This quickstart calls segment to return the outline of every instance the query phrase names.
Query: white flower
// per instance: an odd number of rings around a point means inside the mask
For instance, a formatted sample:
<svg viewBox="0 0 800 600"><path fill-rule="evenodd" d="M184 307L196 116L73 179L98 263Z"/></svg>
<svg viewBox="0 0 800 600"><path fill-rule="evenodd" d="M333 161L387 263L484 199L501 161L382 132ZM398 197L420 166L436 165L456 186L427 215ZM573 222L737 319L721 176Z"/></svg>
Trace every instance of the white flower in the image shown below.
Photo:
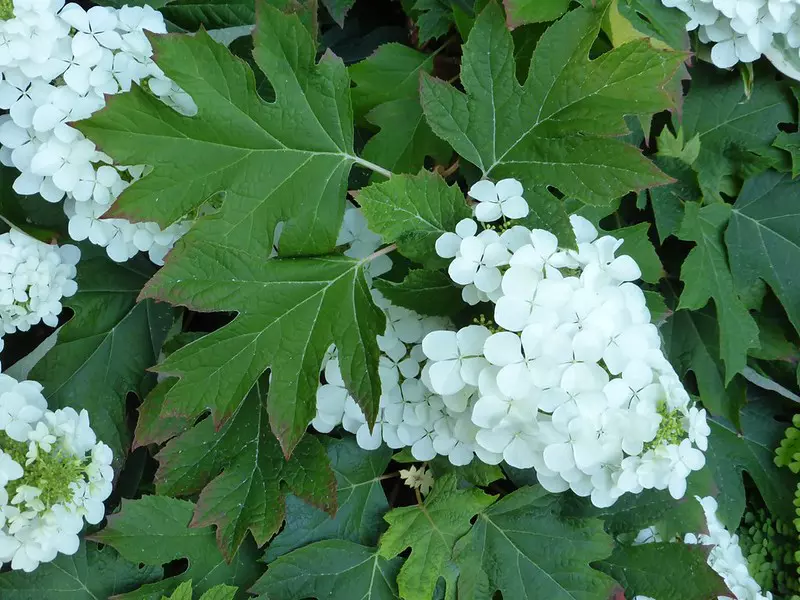
<svg viewBox="0 0 800 600"><path fill-rule="evenodd" d="M484 222L493 222L504 216L510 219L518 219L527 216L529 212L529 206L522 196L523 188L520 182L514 179L504 179L495 184L487 180L478 181L469 189L469 195L480 203L475 207L475 219Z"/></svg>
<svg viewBox="0 0 800 600"><path fill-rule="evenodd" d="M450 264L448 272L453 280L460 285L474 284L481 292L490 293L497 289L501 282L501 274L497 267L508 264L509 252L500 241L499 234L491 230L484 230L478 236L464 238L460 244L458 256Z"/></svg>
<svg viewBox="0 0 800 600"><path fill-rule="evenodd" d="M706 420L706 412L704 408L699 410L695 407L691 407L689 410L684 422L684 427L688 434L688 439L702 451L705 452L708 446L708 437L711 432L710 428Z"/></svg>
<svg viewBox="0 0 800 600"><path fill-rule="evenodd" d="M462 241L468 238L474 237L477 231L477 223L471 219L463 219L455 226L455 233L451 232L447 232L441 235L435 242L435 249L438 255L443 258L455 258L458 254Z"/></svg>
<svg viewBox="0 0 800 600"><path fill-rule="evenodd" d="M487 364L483 354L484 343L491 333L484 326L472 325L461 329L457 332L447 331L439 331L428 334L423 340L422 345L425 355L434 362L430 369L430 379L433 390L439 394L448 395L458 393L466 384L477 385L480 372Z"/></svg>

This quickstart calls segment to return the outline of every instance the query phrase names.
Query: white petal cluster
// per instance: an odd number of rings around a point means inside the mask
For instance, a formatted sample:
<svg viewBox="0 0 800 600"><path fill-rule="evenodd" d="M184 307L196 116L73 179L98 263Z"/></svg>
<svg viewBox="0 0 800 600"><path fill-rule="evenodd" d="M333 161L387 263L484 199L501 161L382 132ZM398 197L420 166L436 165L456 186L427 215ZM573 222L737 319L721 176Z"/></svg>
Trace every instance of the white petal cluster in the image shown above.
<svg viewBox="0 0 800 600"><path fill-rule="evenodd" d="M764 54L783 70L783 61L776 58L786 49L790 62L796 62L800 56L800 0L662 0L664 6L678 8L690 17L687 30L697 29L701 42L712 43L711 58L714 64L721 68L730 68L739 62L752 63Z"/></svg>
<svg viewBox="0 0 800 600"><path fill-rule="evenodd" d="M152 59L152 49L145 32L166 33L162 15L149 6L114 9L95 5L87 11L77 4L64 4L63 0L14 0L12 17L0 22L0 108L8 112L0 117L0 161L19 170L21 175L14 181L14 190L21 195L40 194L45 200L56 203L63 200L71 237L78 241L88 239L93 243L104 247L112 259L122 263L140 251L147 251L152 261L160 264L176 239L187 230L187 223L177 223L162 231L155 223L131 223L123 219L100 219L119 194L142 174L142 167L125 168L113 165L111 159L68 123L87 118L105 106L105 95L129 91L133 82L141 83L163 101L185 115L196 113L196 107L190 97L165 76Z"/></svg>
<svg viewBox="0 0 800 600"><path fill-rule="evenodd" d="M453 259L448 270L454 282L464 285L465 301L492 300L496 329L473 325L457 331L435 331L423 338L422 349L429 360L424 369L430 389L440 395L466 398L464 411L475 429L473 451L487 463L505 461L516 468L535 468L541 485L553 492L570 489L599 506L608 506L626 492L637 493L644 489L668 489L675 498L683 497L689 472L702 468L709 430L703 410L696 409L660 348L660 335L651 321L642 290L632 282L642 275L630 256L614 256L623 241L599 234L585 218L571 217L579 251L564 250L551 232L515 226L500 233L489 228L478 232L474 220L461 221L455 233L444 234L435 245L440 256Z"/></svg>
<svg viewBox="0 0 800 600"><path fill-rule="evenodd" d="M763 593L759 585L748 571L746 558L743 554L738 542L738 536L729 532L716 517L718 504L712 496L702 498L694 497L701 503L706 517L708 533L687 534L683 541L688 544L700 544L711 547L707 562L716 573L720 575L737 600L772 600L772 594L768 591ZM651 527L640 532L636 543L644 543L662 541L658 531ZM635 596L634 600L655 600L647 596ZM729 596L718 596L719 600L726 600Z"/></svg>
<svg viewBox="0 0 800 600"><path fill-rule="evenodd" d="M75 280L77 264L80 258L80 249L71 245L54 246L43 243L17 230L0 235L0 336L17 331L26 331L40 322L52 327L57 326L57 317L62 310L61 299L75 294L77 287Z"/></svg>
<svg viewBox="0 0 800 600"><path fill-rule="evenodd" d="M382 393L376 426L370 430L362 411L346 389L334 346L329 350L317 395L317 413L311 425L322 433L339 426L355 434L361 448L376 449L383 443L394 449L410 447L412 455L421 462L443 454L455 465L466 465L475 457L489 464L507 463L518 468L535 468L540 481L550 492L570 489L605 507L626 492L637 493L646 488L668 489L675 498L684 496L688 474L703 467L709 432L705 411L693 406L678 377L660 350L660 336L651 321L642 290L632 282L640 277L639 268L630 256L614 256L622 241L599 234L586 219L572 217L579 251L561 249L555 236L546 231L514 226L500 233L489 228L478 232L477 222L467 219L437 240L436 253L451 260L449 272L454 281L465 286L463 295L466 302L494 301L496 329L475 323L456 331L444 319L424 316L394 305L373 289L373 298L386 315L387 329L378 339L381 355L379 365ZM368 256L382 241L367 229L358 209L350 209L339 241L357 246L357 240L369 240L356 256Z"/></svg>
<svg viewBox="0 0 800 600"><path fill-rule="evenodd" d="M12 569L32 572L40 563L52 561L59 553L73 555L79 547L79 535L85 521L91 524L98 524L104 517L104 500L111 494L113 477L111 449L97 440L85 409L80 412L67 408L50 411L41 392L43 386L33 381L19 381L7 375L0 374L0 563L10 563Z"/></svg>

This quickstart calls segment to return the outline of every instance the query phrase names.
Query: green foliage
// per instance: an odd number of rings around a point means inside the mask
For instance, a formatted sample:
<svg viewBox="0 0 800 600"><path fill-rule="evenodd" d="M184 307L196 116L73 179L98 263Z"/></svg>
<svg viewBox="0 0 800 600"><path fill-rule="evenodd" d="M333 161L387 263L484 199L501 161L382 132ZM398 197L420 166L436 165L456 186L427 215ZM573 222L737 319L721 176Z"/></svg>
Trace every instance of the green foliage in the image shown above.
<svg viewBox="0 0 800 600"><path fill-rule="evenodd" d="M236 586L246 589L253 583L263 570L256 562L255 545L247 541L230 561L226 561L216 546L214 532L211 527L190 527L195 509L194 503L161 496L145 496L140 499L123 501L120 512L108 517L107 526L101 531L92 535L90 539L110 546L124 558L132 562L159 567L165 563L184 558L188 560L188 568L179 575L144 585L136 591L118 596L118 600L160 600L162 595L172 593L182 581L192 580L195 593L203 593L220 584ZM247 595L240 592L235 598L244 599Z"/></svg>
<svg viewBox="0 0 800 600"><path fill-rule="evenodd" d="M34 367L28 376L44 385L44 394L51 410L66 406L89 411L96 435L114 450L115 466L120 467L130 441L125 414L126 398L129 391L143 396L154 383L154 377L145 372L157 362L158 351L172 323L173 311L166 305L148 300L137 304L137 295L154 270L146 260L134 260L120 266L105 257L84 256L77 278L78 292L63 303L74 311L74 316L59 330L56 344Z"/></svg>
<svg viewBox="0 0 800 600"><path fill-rule="evenodd" d="M409 272L402 282L397 283L381 280L375 281L375 287L389 300L394 304L413 310L422 314L445 316L452 316L461 310L461 291L443 271L416 269Z"/></svg>
<svg viewBox="0 0 800 600"><path fill-rule="evenodd" d="M250 531L260 547L280 529L285 513L283 485L297 495L331 513L336 513L336 502L333 493L335 482L323 447L315 437L307 436L301 440L290 459L286 460L275 437L269 427L266 405L266 382L264 377L253 388L232 416L219 430L215 430L212 420L206 419L190 430L171 440L157 456L159 467L156 477L156 493L177 496L187 496L200 492L192 521L193 526L216 525L218 546L226 558L233 556Z"/></svg>
<svg viewBox="0 0 800 600"><path fill-rule="evenodd" d="M349 600L356 598L367 600L399 600L396 581L402 558L386 560L376 550L352 542L340 540L328 540L314 543L294 551L271 563L267 572L250 590L258 595L259 600L302 600L310 597L334 600Z"/></svg>
<svg viewBox="0 0 800 600"><path fill-rule="evenodd" d="M729 596L730 592L722 579L707 563L709 549L698 545L690 545L663 542L638 545L617 546L611 556L595 564L597 568L611 576L623 586L626 594L632 597L639 595L657 598L710 598L720 596Z"/></svg>
<svg viewBox="0 0 800 600"><path fill-rule="evenodd" d="M800 414L794 416L792 420L792 425L785 430L783 439L780 440L780 445L776 450L776 455L774 459L775 464L780 467L784 466L789 468L793 473L797 474L800 470Z"/></svg>
<svg viewBox="0 0 800 600"><path fill-rule="evenodd" d="M458 539L470 530L470 520L491 504L495 499L476 488L458 490L458 481L453 473L437 479L431 492L421 505L393 509L384 517L390 526L380 539L378 555L386 559L394 558L407 548L411 548L411 554L400 570L397 580L400 596L407 600L426 600L432 597L437 582L450 558L453 547Z"/></svg>
<svg viewBox="0 0 800 600"><path fill-rule="evenodd" d="M612 550L612 538L603 532L602 521L594 518L578 518L562 515L559 496L547 494L540 486L522 488L504 498L488 509L480 513L474 526L457 544L454 552L455 560L462 574L481 570L488 581L488 598L497 589L506 598L524 598L527 590L536 589L537 595L555 600L591 599L606 600L616 585L610 577L590 567L589 563L609 557ZM475 575L469 574L468 581Z"/></svg>
<svg viewBox="0 0 800 600"><path fill-rule="evenodd" d="M503 2L507 15L507 21L510 27L516 27L528 23L537 23L554 20L562 16L567 10L571 0L505 0Z"/></svg>
<svg viewBox="0 0 800 600"><path fill-rule="evenodd" d="M563 193L591 204L608 205L613 199L629 191L669 182L663 175L634 148L613 137L628 133L622 116L629 114L649 114L667 107L670 100L660 87L671 78L682 60L682 54L654 50L644 41L635 41L590 62L587 55L599 29L605 9L580 8L571 12L547 30L538 42L524 86L516 80L512 40L499 7L491 2L478 18L464 49L461 77L466 93L424 74L421 91L424 110L431 127L463 157L491 178L514 177L529 185L554 186Z"/></svg>
<svg viewBox="0 0 800 600"><path fill-rule="evenodd" d="M117 594L124 594L162 578L164 573L160 565L137 565L138 561L129 562L110 547L100 548L92 542L82 543L77 552L71 556L59 555L54 561L40 565L34 572L29 574L21 571L14 571L0 574L0 595L5 600L90 600L105 599Z"/></svg>
<svg viewBox="0 0 800 600"><path fill-rule="evenodd" d="M741 549L748 562L748 570L763 590L771 590L783 597L792 598L800 591L800 581L798 577L798 562L795 555L797 542L797 531L792 524L771 517L763 506L758 508L751 508L746 512L742 523L737 532Z"/></svg>
<svg viewBox="0 0 800 600"><path fill-rule="evenodd" d="M198 600L233 600L235 596L237 589L231 586L220 585L212 588L205 592ZM162 597L162 600L192 600L192 581L186 581L179 586L169 597Z"/></svg>

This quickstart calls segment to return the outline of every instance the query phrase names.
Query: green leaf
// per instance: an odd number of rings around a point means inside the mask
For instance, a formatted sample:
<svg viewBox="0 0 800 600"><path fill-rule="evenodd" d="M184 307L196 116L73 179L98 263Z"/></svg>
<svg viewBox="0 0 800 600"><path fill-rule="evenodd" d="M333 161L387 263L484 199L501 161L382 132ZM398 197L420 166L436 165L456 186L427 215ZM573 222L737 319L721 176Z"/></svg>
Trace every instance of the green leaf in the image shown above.
<svg viewBox="0 0 800 600"><path fill-rule="evenodd" d="M507 16L507 22L510 28L514 28L525 24L552 21L562 16L569 8L570 0L503 0Z"/></svg>
<svg viewBox="0 0 800 600"><path fill-rule="evenodd" d="M155 0L161 4L159 8L166 20L185 30L194 32L201 27L208 29L214 29L237 26L252 25L255 21L254 0ZM125 2L119 2L120 6Z"/></svg>
<svg viewBox="0 0 800 600"><path fill-rule="evenodd" d="M417 0L412 9L418 13L416 21L419 31L419 43L421 44L444 35L449 31L451 26L455 21L454 11L456 10L456 6L468 4L468 0Z"/></svg>
<svg viewBox="0 0 800 600"><path fill-rule="evenodd" d="M729 225L725 235L734 281L737 287L746 288L757 284L759 279L767 282L782 304L795 329L800 332L800 282L796 273L800 258L800 188L789 176L768 172L745 183L732 211Z"/></svg>
<svg viewBox="0 0 800 600"><path fill-rule="evenodd" d="M210 406L217 424L230 416L267 367L272 373L268 402L270 423L286 455L298 443L315 413L319 371L325 352L333 342L339 349L343 376L350 392L359 402L370 420L376 415L380 389L377 366L379 352L376 337L386 327L384 314L374 306L361 263L347 258L334 256L306 259L281 259L265 260L228 249L198 253L190 260L174 262L161 269L143 292L143 296L164 299L202 311L238 311L239 315L232 323L171 354L157 369L161 372L182 377L167 393L163 410L168 414L198 415ZM291 336L284 335L287 328L293 332Z"/></svg>
<svg viewBox="0 0 800 600"><path fill-rule="evenodd" d="M540 486L518 489L478 515L475 525L456 545L455 559L462 572L480 567L488 576L490 593L499 590L505 598L527 598L532 596L552 600L605 600L610 597L616 582L604 574L591 568L588 563L609 557L612 550L612 538L603 531L602 523L599 519L567 517L561 513L560 496L547 494Z"/></svg>
<svg viewBox="0 0 800 600"><path fill-rule="evenodd" d="M529 206L530 211L527 217L520 220L519 224L532 228L544 229L553 233L558 239L562 247L577 249L577 244L572 226L569 220L569 215L563 201L552 194L545 187L537 186L523 185L525 189L524 196Z"/></svg>
<svg viewBox="0 0 800 600"><path fill-rule="evenodd" d="M737 374L729 383L725 383L725 370L720 359L719 342L720 336L719 327L715 311L708 307L700 311L676 310L660 329L665 340L664 347L668 357L680 376L684 376L689 370L694 373L701 402L713 415L725 415L739 425L738 411L745 402L745 380ZM671 301L674 297L671 293L668 297L668 305L675 306Z"/></svg>
<svg viewBox="0 0 800 600"><path fill-rule="evenodd" d="M619 255L629 255L636 261L642 272L642 280L651 283L657 283L660 278L664 276L664 270L655 248L649 238L650 223L644 222L610 231L609 233L615 237L624 241L618 252Z"/></svg>
<svg viewBox="0 0 800 600"><path fill-rule="evenodd" d="M96 544L82 542L77 552L70 556L60 554L51 562L44 562L33 572L12 571L0 574L0 596L5 600L90 600L107 599L114 595L126 592L148 583L160 580L163 576L163 570L158 566L140 566L127 561L111 548L99 549Z"/></svg>
<svg viewBox="0 0 800 600"><path fill-rule="evenodd" d="M219 585L212 588L205 592L199 600L233 600L237 592L237 588L223 585ZM169 598L163 597L162 600L192 600L193 596L192 591L192 581L186 581L179 586Z"/></svg>
<svg viewBox="0 0 800 600"><path fill-rule="evenodd" d="M611 576L623 586L626 596L633 598L638 595L652 597L661 600L682 600L688 598L712 598L720 596L729 596L730 592L722 579L707 563L709 548L702 546L677 543L662 542L649 544L617 546L610 557L595 564L597 568Z"/></svg>
<svg viewBox="0 0 800 600"><path fill-rule="evenodd" d="M676 235L684 218L684 203L699 200L701 196L696 174L690 166L677 159L664 156L657 156L654 161L664 172L676 179L674 183L650 189L650 203L653 210L658 236L662 243L671 235Z"/></svg>
<svg viewBox="0 0 800 600"><path fill-rule="evenodd" d="M309 598L316 598L328 600L399 600L396 581L402 558L387 560L381 557L375 549L344 540L328 540L314 543L294 551L271 563L267 572L252 588L251 592L259 595L259 600L303 600Z"/></svg>
<svg viewBox="0 0 800 600"><path fill-rule="evenodd" d="M745 489L742 476L745 471L756 485L771 514L787 523L794 519L793 494L799 480L789 470L778 468L774 462L775 450L780 444L786 424L774 419L775 398L752 399L743 408L741 414L741 432L737 431L731 424L721 418L710 420L711 433L706 459L706 470L710 472L717 487L718 517L725 527L732 531L737 528L744 514L746 505Z"/></svg>
<svg viewBox="0 0 800 600"><path fill-rule="evenodd" d="M495 498L475 488L458 490L456 475L450 474L438 479L423 505L395 508L384 517L391 527L380 537L379 555L387 559L395 557L407 548L411 548L411 554L400 571L397 580L400 596L406 600L429 600L432 596L438 579L450 557L454 545L459 538L470 530L470 520L493 502Z"/></svg>
<svg viewBox="0 0 800 600"><path fill-rule="evenodd" d="M772 145L779 132L778 123L794 121L794 110L788 86L767 72L755 71L758 82L748 99L738 72L728 72L699 61L691 71L692 83L684 104L682 126L687 140L699 135L701 146L699 154L693 165L698 174L699 183L705 198L721 200L720 192L729 187L725 180L732 177L742 180L781 162L781 151Z"/></svg>
<svg viewBox="0 0 800 600"><path fill-rule="evenodd" d="M314 436L308 435L303 438L288 461L284 459L279 444L270 430L265 403L266 376L256 384L231 418L216 432L212 419L206 419L190 430L169 442L157 456L159 467L156 477L157 494L188 496L200 492L192 522L193 526L217 526L217 543L224 556L231 558L250 531L259 546L266 544L283 523L285 511L283 484L294 493L331 513L336 512L335 481L323 447Z"/></svg>
<svg viewBox="0 0 800 600"><path fill-rule="evenodd" d="M419 99L419 78L421 72L432 73L434 55L428 55L398 43L388 43L380 46L371 56L349 67L350 76L355 86L352 90L352 102L356 115L364 115L379 105L396 100Z"/></svg>
<svg viewBox="0 0 800 600"><path fill-rule="evenodd" d="M790 153L792 162L792 175L795 179L800 173L800 133L792 133L780 132L774 143L775 147L785 150Z"/></svg>
<svg viewBox="0 0 800 600"><path fill-rule="evenodd" d="M384 280L375 280L374 285L392 304L404 307L426 315L452 316L462 310L461 289L455 285L446 273L439 271L416 269L410 271L402 282L395 283Z"/></svg>
<svg viewBox="0 0 800 600"><path fill-rule="evenodd" d="M313 542L329 539L342 539L374 547L385 526L383 515L390 509L380 482L391 458L391 450L385 445L374 451L363 451L352 438L337 439L327 438L327 452L337 483L337 502L338 508L334 517L292 495L286 497L286 523L282 531L274 538L266 549L265 560L271 562L282 555Z"/></svg>
<svg viewBox="0 0 800 600"><path fill-rule="evenodd" d="M344 26L344 21L347 14L355 3L355 0L321 0L331 16L341 28Z"/></svg>
<svg viewBox="0 0 800 600"><path fill-rule="evenodd" d="M418 98L416 98L395 100L379 105L366 115L367 120L381 129L366 144L362 153L364 159L379 164L393 173L416 173L424 166L425 158L430 156L438 163L445 163L452 154L450 147L433 133L424 117ZM374 177L382 176L375 172Z"/></svg>
<svg viewBox="0 0 800 600"><path fill-rule="evenodd" d="M436 255L434 246L437 238L445 232L452 231L460 220L471 217L471 212L461 191L457 185L449 186L441 176L424 170L417 175L398 175L385 182L371 185L361 190L357 197L371 230L382 236L385 242L395 242L400 252L409 259L425 264L440 265L446 263Z"/></svg>
<svg viewBox="0 0 800 600"><path fill-rule="evenodd" d="M92 427L100 440L109 445L115 454L115 467L120 467L130 441L126 418L126 399L129 392L143 396L154 382L154 377L144 372L156 363L159 351L173 320L173 311L168 306L147 300L137 304L137 295L154 269L147 259L132 260L120 265L104 256L85 258L78 265L78 292L72 297L64 300L64 305L74 310L74 316L59 330L56 344L32 369L28 376L44 385L44 395L51 410L70 406L77 410L86 409L90 415Z"/></svg>
<svg viewBox="0 0 800 600"><path fill-rule="evenodd" d="M145 398L138 409L139 417L137 421L133 445L133 449L150 444L160 444L190 428L196 419L192 416L169 414L163 410L166 395L177 382L177 378L167 378L157 384Z"/></svg>
<svg viewBox="0 0 800 600"><path fill-rule="evenodd" d="M652 291L644 291L645 298L647 307L651 314L651 321L657 324L665 320L671 313L671 312L667 306L663 297L660 293Z"/></svg>
<svg viewBox="0 0 800 600"><path fill-rule="evenodd" d="M466 94L441 81L423 74L421 94L426 117L435 133L449 142L460 155L478 167L483 175L497 179L513 176L528 185L554 186L565 195L592 204L606 205L629 191L666 183L668 179L634 147L613 137L627 134L624 115L649 115L669 106L672 101L662 87L670 80L684 58L683 54L653 49L644 39L632 42L590 61L588 55L607 7L574 9L552 26L539 39L524 86L516 80L512 39L499 6L491 2L478 18L464 49L461 78Z"/></svg>
<svg viewBox="0 0 800 600"><path fill-rule="evenodd" d="M120 512L109 517L106 528L90 536L92 540L111 546L126 559L132 562L156 566L183 558L188 559L188 568L181 574L161 581L143 586L137 591L120 596L115 600L159 600L163 594L171 593L183 581L192 580L195 592L202 593L220 584L227 584L245 588L249 587L263 570L256 562L256 549L252 542L245 543L229 564L217 549L213 527L189 527L194 511L194 503L161 496L144 496L138 500L123 500ZM236 598L245 598L247 594L239 593Z"/></svg>
<svg viewBox="0 0 800 600"><path fill-rule="evenodd" d="M685 205L685 217L677 237L696 243L681 267L681 278L685 285L680 298L678 309L699 310L713 298L719 323L720 339L719 343L721 357L726 366L724 384L729 384L734 375L745 369L748 349L758 346L758 327L746 307L738 297L738 291L730 271L721 236L731 214L730 205L716 204L701 207L698 203L690 202ZM737 421L730 413L723 412L730 419Z"/></svg>
<svg viewBox="0 0 800 600"><path fill-rule="evenodd" d="M595 517L602 520L605 530L614 537L626 534L634 536L644 529L652 526L656 528L664 539L670 539L676 536L682 536L689 532L703 531L707 527L706 518L701 505L692 497L688 495L679 500L674 500L667 491L645 490L637 494L626 494L619 498L612 507L598 508L592 505L588 500L575 497L567 500L565 504L565 514L574 517Z"/></svg>
<svg viewBox="0 0 800 600"><path fill-rule="evenodd" d="M154 36L153 45L159 67L195 100L199 110L196 117L182 116L140 88L112 97L105 109L76 126L121 164L154 164L152 172L125 190L107 215L168 224L197 209L217 194L224 200L219 211L201 218L170 254L169 265L179 265L201 254L227 247L266 257L273 247L273 233L278 222L286 222L281 237L281 254L320 254L333 249L342 219L348 172L353 162L353 132L348 73L342 62L329 53L315 64L316 45L297 15L287 15L259 0L257 25L254 32L254 59L271 83L277 100L267 104L256 94L254 76L249 66L202 31L193 36Z"/></svg>

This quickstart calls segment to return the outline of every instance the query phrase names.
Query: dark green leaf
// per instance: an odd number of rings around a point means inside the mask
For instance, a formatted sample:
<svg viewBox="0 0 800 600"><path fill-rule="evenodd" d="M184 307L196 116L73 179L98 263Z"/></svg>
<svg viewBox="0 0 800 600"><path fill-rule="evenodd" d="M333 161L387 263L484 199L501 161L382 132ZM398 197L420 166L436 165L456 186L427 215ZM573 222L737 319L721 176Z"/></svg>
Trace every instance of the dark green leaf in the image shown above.
<svg viewBox="0 0 800 600"><path fill-rule="evenodd" d="M154 382L154 377L144 372L156 363L160 347L173 321L173 311L166 305L147 300L137 304L137 296L153 270L152 265L144 259L118 264L105 257L83 259L78 266L78 292L72 297L64 300L64 304L74 311L74 316L59 330L56 344L31 370L29 377L42 383L50 410L70 406L77 410L85 409L89 412L92 426L99 438L114 450L115 466L120 466L130 442L125 413L127 393L133 392L142 396Z"/></svg>
<svg viewBox="0 0 800 600"><path fill-rule="evenodd" d="M690 166L675 158L659 156L655 158L656 164L666 173L676 179L674 183L649 189L650 201L653 211L658 235L662 243L668 236L676 234L684 217L684 203L701 199L701 194L697 181L697 176Z"/></svg>
<svg viewBox="0 0 800 600"><path fill-rule="evenodd" d="M250 531L259 546L264 545L278 530L283 522L285 511L283 484L294 493L331 513L335 513L334 478L323 447L314 436L304 436L288 461L284 459L278 442L270 430L264 399L266 378L262 378L223 427L216 432L212 419L206 419L190 430L169 442L156 458L159 462L156 483L158 493L176 496L200 492L192 522L194 526L216 525L218 545L226 557L232 556Z"/></svg>
<svg viewBox="0 0 800 600"><path fill-rule="evenodd" d="M246 542L228 565L216 546L214 531L212 527L189 527L194 510L194 503L160 496L145 496L138 500L123 500L121 511L109 517L106 528L90 537L95 541L111 546L126 559L132 562L156 566L183 558L188 559L188 569L181 574L156 583L148 584L133 592L119 596L116 600L160 600L161 595L170 593L183 581L192 580L195 592L202 593L222 583L247 588L252 584L263 570L256 561L256 550L251 541ZM245 599L247 595L241 592L236 598Z"/></svg>
<svg viewBox="0 0 800 600"><path fill-rule="evenodd" d="M567 517L561 514L560 496L547 494L540 486L523 488L507 496L488 509L480 513L470 532L459 541L454 552L456 562L462 570L481 568L488 577L490 592L500 591L504 598L517 599L532 597L554 600L607 600L611 595L616 583L604 574L591 568L588 563L609 557L612 550L612 538L603 531L600 519Z"/></svg>
<svg viewBox="0 0 800 600"><path fill-rule="evenodd" d="M259 600L302 600L313 597L322 600L399 600L395 581L403 559L385 560L372 548L368 548L352 542L340 540L328 540L314 543L294 551L271 563L267 572L250 590L258 595Z"/></svg>
<svg viewBox="0 0 800 600"><path fill-rule="evenodd" d="M507 15L507 19L508 25L512 28L529 23L536 23L556 20L563 15L569 8L570 0L503 0Z"/></svg>
<svg viewBox="0 0 800 600"><path fill-rule="evenodd" d="M618 255L629 255L636 261L641 270L643 280L650 283L656 283L665 274L662 265L654 246L649 237L650 223L641 223L634 225L613 230L608 233L619 239L625 240L618 250Z"/></svg>
<svg viewBox="0 0 800 600"><path fill-rule="evenodd" d="M800 173L800 133L791 133L781 132L776 139L774 145L779 148L785 150L791 154L792 164L792 176L796 178Z"/></svg>
<svg viewBox="0 0 800 600"><path fill-rule="evenodd" d="M328 438L327 451L337 483L337 500L338 508L334 517L292 495L286 497L286 523L281 533L273 539L267 548L265 558L268 563L282 555L313 542L329 539L342 539L370 546L376 545L379 535L386 527L382 516L390 509L380 482L391 457L391 451L386 445L375 451L363 451L351 437L339 440Z"/></svg>
<svg viewBox="0 0 800 600"><path fill-rule="evenodd" d="M321 0L329 13L340 27L343 27L345 17L355 3L355 0Z"/></svg>
<svg viewBox="0 0 800 600"><path fill-rule="evenodd" d="M436 271L417 269L410 272L400 284L378 279L374 283L376 288L389 300L396 305L404 307L426 315L452 316L462 310L463 304L461 297L461 289L455 285L447 274L441 271Z"/></svg>
<svg viewBox="0 0 800 600"><path fill-rule="evenodd" d="M646 596L664 600L707 599L731 594L723 580L707 563L709 548L698 545L689 545L677 543L663 542L629 546L617 546L610 557L595 564L597 568L610 575L623 586L627 597Z"/></svg>
<svg viewBox="0 0 800 600"><path fill-rule="evenodd" d="M60 554L54 561L41 564L32 574L19 571L6 572L0 575L0 596L5 600L104 600L114 595L127 592L145 584L160 580L163 576L163 569L159 566L140 566L124 559L112 548L99 549L95 543L82 543L76 554L69 556Z"/></svg>

